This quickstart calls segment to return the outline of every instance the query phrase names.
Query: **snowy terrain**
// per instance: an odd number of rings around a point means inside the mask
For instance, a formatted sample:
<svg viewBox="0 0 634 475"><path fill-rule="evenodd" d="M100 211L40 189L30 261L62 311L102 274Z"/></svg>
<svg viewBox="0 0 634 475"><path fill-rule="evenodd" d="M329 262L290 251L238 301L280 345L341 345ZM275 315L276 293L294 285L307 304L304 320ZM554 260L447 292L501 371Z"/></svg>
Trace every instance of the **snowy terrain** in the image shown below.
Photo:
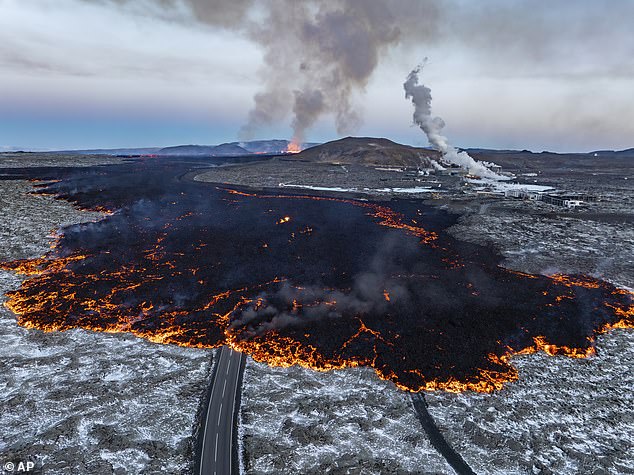
<svg viewBox="0 0 634 475"><path fill-rule="evenodd" d="M477 243L486 243L499 249L505 257L504 266L516 270L533 273L550 274L557 272L570 273L584 273L608 280L620 286L634 287L634 226L620 219L587 219L583 213L561 215L551 212L551 208L540 203L530 203L536 209L528 213L524 202L513 200L498 200L482 206L474 212L461 218L458 224L451 229L451 233L457 238Z"/></svg>
<svg viewBox="0 0 634 475"><path fill-rule="evenodd" d="M516 357L514 361L520 371L520 380L493 395L472 393L454 394L440 392L427 394L431 414L449 442L477 473L508 475L513 474L593 473L600 474L634 473L634 432L633 395L634 333L623 329L600 337L597 356L587 360L548 357L544 354ZM243 440L246 474L339 473L435 473L452 474L452 470L430 445L417 419L407 394L380 380L368 369L352 369L323 374L300 368L272 368L249 360L244 381L240 433Z"/></svg>
<svg viewBox="0 0 634 475"><path fill-rule="evenodd" d="M421 429L408 394L395 389L393 384L377 379L373 370L365 368L323 373L296 367L286 369L269 367L249 359L244 378L240 430L246 474L295 474L352 473L375 474L408 473L424 474L453 473L446 462L430 445Z"/></svg>
<svg viewBox="0 0 634 475"><path fill-rule="evenodd" d="M519 369L520 380L508 385L503 391L492 395L435 393L427 396L430 412L450 443L461 455L476 473L505 475L514 474L619 474L634 473L634 376L634 332L627 330L618 330L599 338L596 356L586 360L581 360L562 357L549 357L544 354L516 357L513 361Z"/></svg>
<svg viewBox="0 0 634 475"><path fill-rule="evenodd" d="M466 179L465 181L472 185L476 185L476 189L490 189L493 191L503 193L507 191L542 192L554 190L554 187L543 185L519 183L511 183L504 181L489 179Z"/></svg>
<svg viewBox="0 0 634 475"><path fill-rule="evenodd" d="M209 379L211 352L153 344L130 336L99 334L79 330L63 333L46 333L20 328L7 308L0 307L0 365L2 372L0 387L0 462L32 460L43 467L43 474L184 473L191 469L194 421ZM27 195L33 188L26 182L0 181L0 260L41 256L47 251L50 241L47 237L56 227L102 217L97 213L79 212L67 203L43 196ZM20 278L11 273L0 271L0 301L5 302L4 292L19 287Z"/></svg>
<svg viewBox="0 0 634 475"><path fill-rule="evenodd" d="M362 189L354 188L329 187L294 184L279 183L279 187L295 188L300 189L305 189L317 191L338 192L355 192L378 193L385 193L389 194L396 193L408 193L412 194L437 192L439 190L428 187L423 187L419 186L415 187L406 187L382 188L378 189L372 188L360 188Z"/></svg>

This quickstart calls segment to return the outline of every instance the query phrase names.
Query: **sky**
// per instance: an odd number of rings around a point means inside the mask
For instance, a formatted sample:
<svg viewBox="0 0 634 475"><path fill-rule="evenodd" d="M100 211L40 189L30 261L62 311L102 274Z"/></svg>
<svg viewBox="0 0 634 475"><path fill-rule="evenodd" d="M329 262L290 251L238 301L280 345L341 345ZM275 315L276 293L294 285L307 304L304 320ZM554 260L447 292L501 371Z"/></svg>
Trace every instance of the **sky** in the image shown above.
<svg viewBox="0 0 634 475"><path fill-rule="evenodd" d="M456 146L564 151L634 148L634 38L630 24L634 14L634 0L333 0L329 2L276 0L0 0L0 149L72 149L212 144L244 139L293 138L309 141L328 141L347 135L386 137L402 143L426 146L426 137L412 123L412 105L404 97L403 84L410 70L428 57L420 79L432 92L432 110L446 122L444 132Z"/></svg>

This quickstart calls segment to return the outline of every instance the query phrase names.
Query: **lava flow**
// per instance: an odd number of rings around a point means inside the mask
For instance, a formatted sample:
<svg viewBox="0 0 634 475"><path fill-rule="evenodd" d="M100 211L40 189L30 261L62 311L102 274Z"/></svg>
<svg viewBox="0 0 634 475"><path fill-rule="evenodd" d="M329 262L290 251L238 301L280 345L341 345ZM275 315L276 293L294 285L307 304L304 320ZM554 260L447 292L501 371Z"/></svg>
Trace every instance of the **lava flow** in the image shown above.
<svg viewBox="0 0 634 475"><path fill-rule="evenodd" d="M494 392L519 376L509 360L514 355L538 352L579 358L594 355L596 335L615 328L631 328L634 323L634 295L605 282L581 275L540 276L505 270L498 265L500 258L491 249L459 241L444 232L457 217L407 199L386 204L306 195L254 193L181 180L191 163L160 159L102 167L75 169L16 169L4 171L0 179L35 179L45 181L37 191L71 201L82 208L116 210L98 221L65 228L46 257L0 264L0 268L27 276L20 288L9 293L7 303L21 326L55 332L76 328L108 332L129 332L158 343L207 348L228 345L262 362L279 366L299 365L321 371L360 366L371 366L380 378L392 381L401 389Z"/></svg>

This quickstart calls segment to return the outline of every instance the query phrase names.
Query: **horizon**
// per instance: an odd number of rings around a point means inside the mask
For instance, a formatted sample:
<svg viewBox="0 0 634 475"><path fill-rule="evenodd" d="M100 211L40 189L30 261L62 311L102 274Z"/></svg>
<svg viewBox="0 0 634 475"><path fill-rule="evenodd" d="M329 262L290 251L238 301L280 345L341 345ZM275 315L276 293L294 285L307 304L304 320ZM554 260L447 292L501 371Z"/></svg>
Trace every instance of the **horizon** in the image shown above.
<svg viewBox="0 0 634 475"><path fill-rule="evenodd" d="M31 153L66 152L136 150L149 149L160 149L185 146L212 147L228 144L238 144L261 141L265 142L272 141L285 141L290 142L289 138L259 138L251 140L230 140L214 143L174 143L166 145L128 146L78 148L37 148L4 146L0 145L0 153L13 153L22 152ZM526 147L512 148L495 148L480 146L468 146L466 147L458 145L457 149L470 151L475 150L507 151L518 152L528 151L535 154L544 153L567 154L590 154L600 152L620 152L633 150L634 146L615 149L574 150L564 151L549 150L545 149L541 150L531 149ZM399 144L420 148L434 150L434 147L429 144L423 145L400 142L389 137L375 137L355 135L335 138L322 142L309 141L303 144L309 143L313 146L321 145L347 138L387 139Z"/></svg>

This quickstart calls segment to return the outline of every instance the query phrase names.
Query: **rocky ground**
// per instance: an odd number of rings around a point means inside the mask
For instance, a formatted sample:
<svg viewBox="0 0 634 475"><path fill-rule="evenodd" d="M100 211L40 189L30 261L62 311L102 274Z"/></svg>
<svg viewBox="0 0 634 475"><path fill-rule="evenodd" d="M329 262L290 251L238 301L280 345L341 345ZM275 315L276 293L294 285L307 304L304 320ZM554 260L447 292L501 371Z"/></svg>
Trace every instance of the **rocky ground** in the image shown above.
<svg viewBox="0 0 634 475"><path fill-rule="evenodd" d="M211 352L158 345L126 335L97 334L79 330L62 333L47 333L20 328L9 311L0 306L0 366L2 370L0 385L0 463L34 460L43 474L186 473L191 469L194 425L201 397L205 391L211 368ZM80 212L67 203L44 196L30 195L31 185L25 182L0 181L0 260L42 256L49 248L53 231L59 227L101 218L98 213ZM0 302L5 300L5 292L20 286L20 278L11 273L0 271ZM27 161L22 156L16 166L51 164L46 157ZM0 156L0 167L7 165L6 154Z"/></svg>
<svg viewBox="0 0 634 475"><path fill-rule="evenodd" d="M65 167L88 166L121 163L124 159L112 156L102 155L69 155L61 154L39 153L9 152L5 153L0 153L0 168L33 167L45 167L49 166L60 167Z"/></svg>
<svg viewBox="0 0 634 475"><path fill-rule="evenodd" d="M599 338L596 356L585 361L542 354L518 357L513 360L520 372L520 379L496 394L465 393L461 394L433 393L427 395L429 410L445 437L477 474L551 474L568 473L617 474L634 473L633 441L634 437L634 396L631 390L634 380L631 371L634 360L634 333L620 329ZM430 445L417 419L408 396L389 383L378 380L370 369L354 369L323 374L300 368L273 368L249 361L245 375L241 414L241 429L245 473L256 474L274 473L399 474L452 474L452 470Z"/></svg>
<svg viewBox="0 0 634 475"><path fill-rule="evenodd" d="M341 165L296 161L292 158L283 157L257 162L220 167L198 174L196 180L238 185L246 185L261 188L280 188L288 191L308 189L303 187L317 187L327 192L328 189L337 189L333 193L341 195L366 197L379 196L383 198L392 194L389 189L399 189L430 188L424 194L428 196L450 192L458 192L461 186L461 182L453 177L419 175L416 170L405 171L398 167L389 167L354 165ZM398 196L420 197L421 193L398 192Z"/></svg>
<svg viewBox="0 0 634 475"><path fill-rule="evenodd" d="M295 367L286 369L269 367L249 360L245 373L240 420L240 432L245 473L254 474L394 474L398 473L427 474L451 473L451 469L440 455L430 445L420 427L408 394L396 390L392 384L378 379L372 370L365 368L325 373Z"/></svg>
<svg viewBox="0 0 634 475"><path fill-rule="evenodd" d="M495 200L475 206L471 205L471 212L460 218L459 223L451 229L451 233L459 239L491 245L499 250L505 258L503 266L524 272L548 274L559 272L566 273L584 273L605 279L621 286L634 287L634 227L629 217L610 219L610 213L597 220L592 211L563 213L543 203L528 203L517 200ZM595 210L604 212L600 203L592 206Z"/></svg>
<svg viewBox="0 0 634 475"><path fill-rule="evenodd" d="M451 445L457 450L476 473L499 474L634 474L634 395L632 391L634 380L631 369L634 363L634 333L628 330L618 330L599 338L596 356L586 360L571 359L564 357L549 357L544 354L517 357L512 361L519 369L520 379L494 395L436 393L428 395L429 410Z"/></svg>

